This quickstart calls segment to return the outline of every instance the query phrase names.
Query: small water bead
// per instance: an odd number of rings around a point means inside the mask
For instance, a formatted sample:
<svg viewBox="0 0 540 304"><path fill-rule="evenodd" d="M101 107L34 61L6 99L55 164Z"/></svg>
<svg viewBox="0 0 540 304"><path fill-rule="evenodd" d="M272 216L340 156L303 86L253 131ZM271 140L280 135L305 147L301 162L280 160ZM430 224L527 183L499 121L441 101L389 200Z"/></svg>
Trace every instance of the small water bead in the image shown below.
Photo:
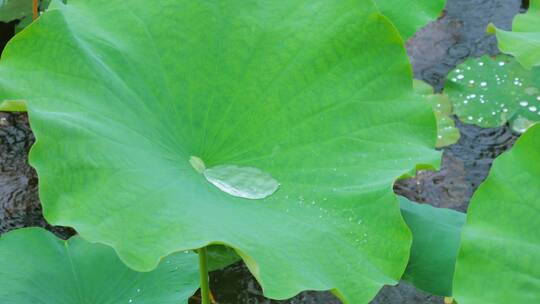
<svg viewBox="0 0 540 304"><path fill-rule="evenodd" d="M470 80L469 83L470 84L472 85L476 82L474 80Z"/></svg>
<svg viewBox="0 0 540 304"><path fill-rule="evenodd" d="M529 107L529 110L532 112L536 112L537 111L537 107L536 106L533 106Z"/></svg>
<svg viewBox="0 0 540 304"><path fill-rule="evenodd" d="M460 74L458 76L457 74L457 79L461 80L464 79L464 75Z"/></svg>
<svg viewBox="0 0 540 304"><path fill-rule="evenodd" d="M482 87L486 87L487 86L487 82L481 82L480 85Z"/></svg>
<svg viewBox="0 0 540 304"><path fill-rule="evenodd" d="M520 104L520 106L524 107L528 106L528 102L526 101L522 101L518 104Z"/></svg>
<svg viewBox="0 0 540 304"><path fill-rule="evenodd" d="M136 293L138 293L142 292L141 291L140 287L139 289L138 287L136 291L138 292Z"/></svg>
<svg viewBox="0 0 540 304"><path fill-rule="evenodd" d="M133 299L129 299L128 303L133 303Z"/></svg>
<svg viewBox="0 0 540 304"><path fill-rule="evenodd" d="M484 66L484 62L479 62L478 65L480 66Z"/></svg>
<svg viewBox="0 0 540 304"><path fill-rule="evenodd" d="M499 64L499 66L504 66L505 64L505 62L501 61L497 64Z"/></svg>

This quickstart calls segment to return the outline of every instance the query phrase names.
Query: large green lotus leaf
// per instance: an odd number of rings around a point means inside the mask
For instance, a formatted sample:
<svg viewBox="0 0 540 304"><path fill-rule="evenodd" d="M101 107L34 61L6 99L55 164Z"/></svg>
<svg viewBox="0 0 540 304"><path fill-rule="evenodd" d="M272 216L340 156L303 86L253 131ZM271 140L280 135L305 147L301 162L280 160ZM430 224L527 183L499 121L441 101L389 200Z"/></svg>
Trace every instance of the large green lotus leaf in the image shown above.
<svg viewBox="0 0 540 304"><path fill-rule="evenodd" d="M66 241L56 238L52 233L40 228L25 228L12 231L0 237L0 302L8 304L72 304L145 303L168 303L172 304L187 303L189 298L198 288L199 278L196 253L178 253L166 258L154 271L146 273L135 272L127 267L119 259L112 248L99 244L91 244L76 236Z"/></svg>
<svg viewBox="0 0 540 304"><path fill-rule="evenodd" d="M540 223L540 124L536 124L523 134L510 151L497 158L486 181L481 185L472 198L469 208L466 223L462 231L461 246L457 261L454 282L454 295L459 304L501 304L514 303L519 304L540 303L540 235L538 231Z"/></svg>
<svg viewBox="0 0 540 304"><path fill-rule="evenodd" d="M238 252L263 287L268 298L288 298L303 290L333 290L349 303L363 303L371 299L382 285L396 283L406 267L411 239L391 187L395 179L422 165L436 165L441 155L432 149L436 138L435 120L430 105L412 93L411 69L400 36L386 18L381 15L371 1L345 0L273 1L251 0L210 1L164 0L149 6L144 0L74 0L65 5L55 2L43 16L13 39L4 52L0 69L0 86L9 99L27 99L32 127L37 138L29 159L38 171L44 214L51 223L75 227L84 238L113 246L123 261L136 270L152 270L163 256L182 250L199 248L209 244L226 244ZM228 195L207 180L202 169L226 165L259 169L280 183L276 193L256 201Z"/></svg>
<svg viewBox="0 0 540 304"><path fill-rule="evenodd" d="M451 116L453 114L453 110L451 102L446 94L435 94L432 87L423 81L414 79L413 82L414 91L432 105L435 115L437 123L437 130L438 130L436 147L440 148L454 144L460 139L460 131L456 128L455 123Z"/></svg>
<svg viewBox="0 0 540 304"><path fill-rule="evenodd" d="M445 5L446 0L412 0L408 1L398 0L373 0L379 8L383 14L387 16L394 24L402 36L405 40L413 36L419 29L435 19L440 15Z"/></svg>
<svg viewBox="0 0 540 304"><path fill-rule="evenodd" d="M491 23L488 29L489 32L496 33L499 49L503 52L509 54L514 55L523 66L529 69L540 64L540 1L536 0L532 0L527 13L516 16L513 22L512 31L507 31L495 28Z"/></svg>
<svg viewBox="0 0 540 304"><path fill-rule="evenodd" d="M32 16L32 0L0 0L0 22L9 22L14 20L21 19L27 16Z"/></svg>
<svg viewBox="0 0 540 304"><path fill-rule="evenodd" d="M410 259L405 273L403 279L413 284L418 288L430 293L442 296L451 296L454 270L460 242L460 237L461 229L465 221L465 214L450 209L440 208L436 208L428 205L411 202L404 197L400 197L401 212L413 235L413 240Z"/></svg>
<svg viewBox="0 0 540 304"><path fill-rule="evenodd" d="M463 122L476 124L482 127L495 127L505 124L508 120L516 132L523 132L535 122L540 120L540 68L529 70L524 69L515 59L507 55L500 55L494 58L486 56L475 59L471 59L460 65L449 74L445 87L445 91L449 96L455 112Z"/></svg>

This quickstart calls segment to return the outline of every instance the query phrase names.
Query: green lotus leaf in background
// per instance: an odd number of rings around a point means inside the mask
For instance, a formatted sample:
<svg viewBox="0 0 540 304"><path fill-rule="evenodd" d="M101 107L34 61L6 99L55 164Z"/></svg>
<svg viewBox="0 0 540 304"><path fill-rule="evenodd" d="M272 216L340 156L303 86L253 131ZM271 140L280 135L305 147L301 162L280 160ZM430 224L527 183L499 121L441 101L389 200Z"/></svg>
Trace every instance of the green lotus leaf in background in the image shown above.
<svg viewBox="0 0 540 304"><path fill-rule="evenodd" d="M538 231L540 223L540 124L536 124L521 136L512 149L496 159L487 179L475 193L469 206L466 223L463 228L461 238L461 246L457 261L454 282L454 296L459 304L503 304L514 303L519 304L540 303L540 235Z"/></svg>
<svg viewBox="0 0 540 304"><path fill-rule="evenodd" d="M374 0L380 11L392 21L404 39L406 40L413 36L419 29L440 16L447 0L412 0L408 1L398 0Z"/></svg>
<svg viewBox="0 0 540 304"><path fill-rule="evenodd" d="M502 52L513 55L525 68L530 69L535 66L540 65L540 1L536 0L530 1L530 6L526 14L521 14L516 16L513 22L512 31L507 31L498 29L492 24L489 25L488 32L495 33L498 41L499 48Z"/></svg>
<svg viewBox="0 0 540 304"><path fill-rule="evenodd" d="M445 91L452 102L454 111L462 121L484 127L498 127L509 121L515 132L523 132L535 122L540 121L540 68L529 70L524 69L515 59L507 55L500 55L494 58L486 56L476 59L469 59L449 74L445 87Z"/></svg>
<svg viewBox="0 0 540 304"><path fill-rule="evenodd" d="M384 284L396 284L406 267L411 240L391 186L396 178L413 171L416 165L437 166L441 155L433 149L436 136L435 120L430 105L413 94L411 70L401 37L371 1L346 0L274 1L250 0L211 1L163 0L151 5L142 0L73 0L64 5L55 0L47 12L13 40L3 54L0 69L0 93L12 99L27 99L31 124L37 139L29 157L40 178L40 196L48 222L74 227L85 239L112 245L125 263L137 270L152 270L164 255L214 244L225 244L238 252L271 299L289 298L303 290L333 290L347 303L367 303ZM280 184L276 192L260 201L228 195L206 180L200 169L222 165L255 168L267 173Z"/></svg>
<svg viewBox="0 0 540 304"><path fill-rule="evenodd" d="M455 265L460 242L460 237L461 229L465 221L466 214L449 209L441 208L436 208L428 205L411 202L404 197L400 197L401 212L413 235L413 242L411 250L411 256L405 273L403 279L413 284L418 288L430 293L442 296L452 296L452 286L454 270Z"/></svg>
<svg viewBox="0 0 540 304"><path fill-rule="evenodd" d="M5 100L0 102L0 111L7 112L26 112L27 110L26 101L24 100Z"/></svg>
<svg viewBox="0 0 540 304"><path fill-rule="evenodd" d="M212 245L207 247L208 257L208 267L209 271L214 271L222 269L228 266L241 260L242 259L238 255L233 249L226 246L220 245Z"/></svg>
<svg viewBox="0 0 540 304"><path fill-rule="evenodd" d="M447 95L445 94L435 94L432 87L423 81L414 79L413 82L413 87L416 92L432 105L436 118L438 131L436 147L440 148L454 144L460 139L460 131L456 128L455 123L451 116L453 113L452 105Z"/></svg>
<svg viewBox="0 0 540 304"><path fill-rule="evenodd" d="M198 288L199 280L196 253L179 253L169 256L154 271L146 273L135 272L127 267L119 259L112 248L99 244L91 244L76 236L66 241L59 239L49 232L40 228L23 228L5 234L0 237L0 302L8 304L84 304L126 303L171 304L186 303Z"/></svg>
<svg viewBox="0 0 540 304"><path fill-rule="evenodd" d="M0 22L9 22L27 17L32 15L32 0L0 0Z"/></svg>

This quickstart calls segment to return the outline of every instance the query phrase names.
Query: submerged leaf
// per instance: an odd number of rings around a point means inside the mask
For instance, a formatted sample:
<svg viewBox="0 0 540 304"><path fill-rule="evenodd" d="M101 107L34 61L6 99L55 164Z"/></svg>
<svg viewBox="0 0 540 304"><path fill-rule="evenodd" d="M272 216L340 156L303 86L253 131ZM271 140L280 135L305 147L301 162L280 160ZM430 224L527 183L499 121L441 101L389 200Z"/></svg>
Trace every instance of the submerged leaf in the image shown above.
<svg viewBox="0 0 540 304"><path fill-rule="evenodd" d="M147 273L139 273L128 268L120 261L112 248L99 244L91 244L76 236L66 241L57 238L51 233L40 228L25 228L12 231L0 237L0 303L27 304L43 303L50 304L98 304L121 303L171 304L186 303L198 288L199 278L196 253L178 253L166 258L154 271Z"/></svg>
<svg viewBox="0 0 540 304"><path fill-rule="evenodd" d="M422 81L414 79L413 85L415 91L431 104L437 121L437 129L438 131L436 147L440 148L454 144L460 139L460 132L456 127L454 121L451 116L453 112L451 103L447 95L443 94L434 94L433 89L430 85Z"/></svg>
<svg viewBox="0 0 540 304"><path fill-rule="evenodd" d="M224 244L236 249L264 289L266 296L278 299L289 298L303 290L334 290L348 303L367 303L384 284L396 284L407 265L411 236L400 215L392 184L396 178L412 171L418 164L436 166L441 155L433 149L436 136L435 120L430 106L412 92L411 68L401 39L394 28L370 1L345 0L279 1L247 0L211 1L162 0L150 5L144 0L70 0L66 6L54 1L51 8L9 44L2 57L0 85L0 96L28 99L30 121L37 140L29 157L40 178L40 196L48 222L75 227L84 238L112 245L129 266L139 270L152 270L163 255L213 244ZM278 192L256 202L228 195L208 182L192 165L191 156L199 157L205 168L232 166L258 168L280 183Z"/></svg>
<svg viewBox="0 0 540 304"><path fill-rule="evenodd" d="M494 58L486 56L476 59L471 59L460 65L449 74L445 87L445 91L449 96L455 112L462 121L484 127L498 127L509 121L516 132L523 132L535 122L540 120L540 68L529 70L525 69L511 57L506 55L500 55Z"/></svg>
<svg viewBox="0 0 540 304"><path fill-rule="evenodd" d="M26 112L27 110L26 100L5 100L1 102L0 103L0 111L9 112Z"/></svg>
<svg viewBox="0 0 540 304"><path fill-rule="evenodd" d="M495 160L489 176L474 194L467 215L467 220L462 232L460 249L457 261L454 282L454 296L459 304L477 304L540 303L540 235L538 231L540 224L540 124L536 124L521 136L512 149Z"/></svg>
<svg viewBox="0 0 540 304"><path fill-rule="evenodd" d="M512 31L508 31L497 29L494 25L490 24L488 28L488 31L496 34L499 49L504 53L513 55L525 68L529 69L540 65L540 1L534 0L530 2L530 6L526 14L521 14L516 16L513 22Z"/></svg>
<svg viewBox="0 0 540 304"><path fill-rule="evenodd" d="M428 205L411 202L404 197L400 197L401 212L413 235L413 241L411 251L411 256L405 273L403 279L413 284L418 288L430 293L442 296L451 296L454 271L460 240L461 229L465 221L465 214L445 208L436 208Z"/></svg>

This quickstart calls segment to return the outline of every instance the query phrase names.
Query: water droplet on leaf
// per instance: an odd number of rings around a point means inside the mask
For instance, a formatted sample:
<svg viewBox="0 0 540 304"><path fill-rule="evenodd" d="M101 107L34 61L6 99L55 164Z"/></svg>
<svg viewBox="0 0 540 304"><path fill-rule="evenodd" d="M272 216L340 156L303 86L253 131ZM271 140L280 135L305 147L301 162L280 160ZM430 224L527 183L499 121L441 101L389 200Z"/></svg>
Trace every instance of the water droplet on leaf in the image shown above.
<svg viewBox="0 0 540 304"><path fill-rule="evenodd" d="M279 184L271 175L259 169L251 167L242 167L234 165L221 165L206 169L202 173L208 181L222 191L233 196L248 199L262 199L268 197L278 190Z"/></svg>

